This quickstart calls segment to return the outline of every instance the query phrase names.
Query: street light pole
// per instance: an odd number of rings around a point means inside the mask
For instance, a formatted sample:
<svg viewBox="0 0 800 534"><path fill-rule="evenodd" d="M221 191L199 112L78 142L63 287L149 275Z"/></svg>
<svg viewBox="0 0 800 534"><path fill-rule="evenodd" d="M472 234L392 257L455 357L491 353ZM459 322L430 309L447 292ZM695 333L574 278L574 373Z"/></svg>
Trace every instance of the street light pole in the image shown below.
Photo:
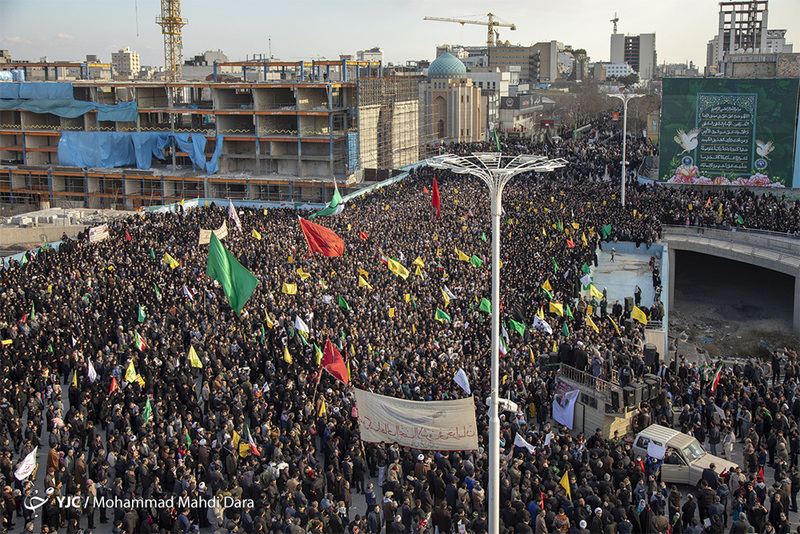
<svg viewBox="0 0 800 534"><path fill-rule="evenodd" d="M610 94L610 96L617 98L623 101L623 140L622 163L621 205L624 207L626 203L626 156L627 134L627 110L628 102L632 99L641 97L645 95L631 93L621 93L617 94Z"/></svg>
<svg viewBox="0 0 800 534"><path fill-rule="evenodd" d="M470 174L479 178L486 184L489 190L492 233L491 272L492 276L491 353L490 403L489 424L490 435L489 462L489 534L499 534L500 486L500 433L499 410L499 349L500 327L500 230L502 210L501 202L503 189L511 178L523 172L548 172L565 166L567 162L562 159L549 159L544 156L533 155L505 156L497 152L475 153L470 156L463 156L444 154L427 160L427 164L435 168L450 170L459 174Z"/></svg>

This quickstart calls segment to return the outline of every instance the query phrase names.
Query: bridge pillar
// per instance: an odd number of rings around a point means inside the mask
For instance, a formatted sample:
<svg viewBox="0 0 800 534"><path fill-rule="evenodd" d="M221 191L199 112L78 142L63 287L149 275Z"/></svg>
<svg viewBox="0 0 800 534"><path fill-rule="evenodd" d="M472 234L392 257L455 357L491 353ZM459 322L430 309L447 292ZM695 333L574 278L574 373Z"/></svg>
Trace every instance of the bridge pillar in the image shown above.
<svg viewBox="0 0 800 534"><path fill-rule="evenodd" d="M800 334L800 273L795 278L794 303L793 324L793 328L796 334Z"/></svg>
<svg viewBox="0 0 800 534"><path fill-rule="evenodd" d="M668 293L668 309L672 309L674 302L676 262L676 250L672 247L668 247L668 264L669 268Z"/></svg>

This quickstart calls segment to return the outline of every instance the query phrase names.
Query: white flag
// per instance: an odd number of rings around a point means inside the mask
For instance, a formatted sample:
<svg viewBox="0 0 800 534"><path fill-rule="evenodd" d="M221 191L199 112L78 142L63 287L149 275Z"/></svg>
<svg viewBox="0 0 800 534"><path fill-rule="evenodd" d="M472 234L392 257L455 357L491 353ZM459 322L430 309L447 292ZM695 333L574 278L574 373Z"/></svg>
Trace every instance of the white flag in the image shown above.
<svg viewBox="0 0 800 534"><path fill-rule="evenodd" d="M73 335L72 338L72 344L74 348L77 344L77 340Z"/></svg>
<svg viewBox="0 0 800 534"><path fill-rule="evenodd" d="M295 321L294 325L295 329L303 333L307 337L309 336L310 332L309 326L307 325L299 315L297 315Z"/></svg>
<svg viewBox="0 0 800 534"><path fill-rule="evenodd" d="M463 368L460 368L454 377L454 381L468 394L466 395L471 395L471 390L468 378Z"/></svg>
<svg viewBox="0 0 800 534"><path fill-rule="evenodd" d="M535 447L530 444L522 437L520 433L516 433L514 441L514 445L518 447L526 448L532 455L535 451Z"/></svg>
<svg viewBox="0 0 800 534"><path fill-rule="evenodd" d="M229 217L235 221L237 229L241 231L242 229L242 225L237 212L233 204L231 199L229 199Z"/></svg>
<svg viewBox="0 0 800 534"><path fill-rule="evenodd" d="M88 360L88 377L91 383L93 383L97 378L97 374L95 369L91 361L92 360Z"/></svg>
<svg viewBox="0 0 800 534"><path fill-rule="evenodd" d="M502 335L506 342L506 344L509 343L509 335L506 329L504 323L501 327L501 331Z"/></svg>
<svg viewBox="0 0 800 534"><path fill-rule="evenodd" d="M583 287L589 287L592 282L592 278L587 274L585 274L580 280L582 284Z"/></svg>
<svg viewBox="0 0 800 534"><path fill-rule="evenodd" d="M188 297L191 300L193 301L194 300L192 295L188 289L185 283L183 285L183 292L187 298Z"/></svg>
<svg viewBox="0 0 800 534"><path fill-rule="evenodd" d="M458 298L445 286L443 286L443 292L446 294L449 299L454 300Z"/></svg>
<svg viewBox="0 0 800 534"><path fill-rule="evenodd" d="M537 316L534 316L533 325L534 329L542 330L552 335L553 331L547 322L541 319Z"/></svg>
<svg viewBox="0 0 800 534"><path fill-rule="evenodd" d="M35 447L24 459L19 465L14 474L17 479L21 481L25 479L32 474L36 467L37 463L37 459L38 447Z"/></svg>

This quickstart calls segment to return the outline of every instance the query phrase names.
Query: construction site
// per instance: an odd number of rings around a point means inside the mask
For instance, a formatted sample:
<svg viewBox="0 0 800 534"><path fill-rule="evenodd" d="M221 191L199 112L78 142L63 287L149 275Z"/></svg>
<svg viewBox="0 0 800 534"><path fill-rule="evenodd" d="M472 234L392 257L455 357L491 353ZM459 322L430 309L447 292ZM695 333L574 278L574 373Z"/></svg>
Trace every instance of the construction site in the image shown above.
<svg viewBox="0 0 800 534"><path fill-rule="evenodd" d="M101 81L91 80L0 83L0 203L5 211L15 213L48 207L134 209L194 198L225 198L266 201L327 202L332 197L335 181L344 192L365 186L425 157L432 140L419 138L425 114L420 114L419 79L407 77L385 77L381 61L255 61L215 63L213 78L203 82L181 81L181 28L187 23L180 16L180 0L163 0L160 23L165 40L166 81ZM27 63L6 63L1 69L14 71L24 81Z"/></svg>

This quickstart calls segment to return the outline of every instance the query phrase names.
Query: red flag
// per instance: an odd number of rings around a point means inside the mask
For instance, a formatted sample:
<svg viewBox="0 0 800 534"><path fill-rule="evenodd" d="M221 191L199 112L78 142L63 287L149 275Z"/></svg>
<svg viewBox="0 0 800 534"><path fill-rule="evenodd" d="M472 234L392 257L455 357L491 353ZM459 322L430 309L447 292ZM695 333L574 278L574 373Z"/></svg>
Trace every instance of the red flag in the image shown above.
<svg viewBox="0 0 800 534"><path fill-rule="evenodd" d="M131 237L127 229L126 231L126 239L127 241L131 241L132 238Z"/></svg>
<svg viewBox="0 0 800 534"><path fill-rule="evenodd" d="M341 355L328 337L321 362L321 366L325 369L332 375L346 385L349 384L347 367Z"/></svg>
<svg viewBox="0 0 800 534"><path fill-rule="evenodd" d="M437 182L434 176L433 185L433 189L432 200L431 200L433 207L435 207L437 211L436 220L438 220L440 215L441 208L441 204L439 191Z"/></svg>
<svg viewBox="0 0 800 534"><path fill-rule="evenodd" d="M343 240L331 230L318 224L312 223L299 217L301 228L307 241L309 248L314 252L319 252L328 257L342 256L344 248Z"/></svg>
<svg viewBox="0 0 800 534"><path fill-rule="evenodd" d="M761 482L764 482L764 475L763 466L761 466L757 475L757 478L760 479Z"/></svg>
<svg viewBox="0 0 800 534"><path fill-rule="evenodd" d="M359 237L363 240L367 240L369 236L368 234L362 231L359 232Z"/></svg>
<svg viewBox="0 0 800 534"><path fill-rule="evenodd" d="M566 241L568 248L574 248L575 246L575 245L573 241L569 239L566 240Z"/></svg>
<svg viewBox="0 0 800 534"><path fill-rule="evenodd" d="M426 186L424 186L423 191L425 194L429 194L429 191Z"/></svg>
<svg viewBox="0 0 800 534"><path fill-rule="evenodd" d="M109 395L113 393L114 391L119 390L119 386L118 383L114 377L112 377L112 380L110 388Z"/></svg>
<svg viewBox="0 0 800 534"><path fill-rule="evenodd" d="M722 370L722 365L721 363L715 375L711 388L712 395L715 391L719 383Z"/></svg>

